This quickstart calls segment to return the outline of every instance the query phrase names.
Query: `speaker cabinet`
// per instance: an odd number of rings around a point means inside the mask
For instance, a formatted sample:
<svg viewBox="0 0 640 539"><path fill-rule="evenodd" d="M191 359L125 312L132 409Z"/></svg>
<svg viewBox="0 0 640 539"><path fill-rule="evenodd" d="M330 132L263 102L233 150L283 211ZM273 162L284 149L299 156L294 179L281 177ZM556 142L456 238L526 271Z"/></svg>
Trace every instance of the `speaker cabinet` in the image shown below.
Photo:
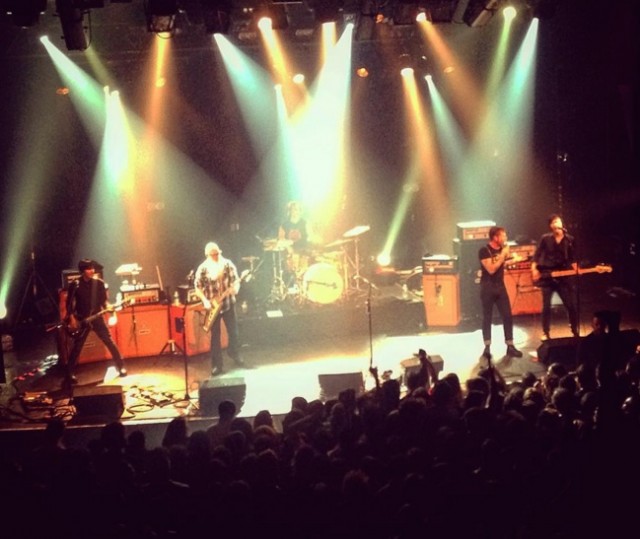
<svg viewBox="0 0 640 539"><path fill-rule="evenodd" d="M539 361L548 366L553 363L560 363L571 370L575 369L577 365L577 359L579 346L582 339L574 337L568 337L564 338L556 338L545 341L538 347L537 352Z"/></svg>
<svg viewBox="0 0 640 539"><path fill-rule="evenodd" d="M399 362L403 370L402 377L402 382L406 387L408 378L411 374L419 372L421 368L421 364L419 358L415 357L412 357ZM438 375L443 371L444 363L443 358L439 355L430 355L429 357L433 365L435 370Z"/></svg>
<svg viewBox="0 0 640 539"><path fill-rule="evenodd" d="M451 274L431 274L422 276L423 284L422 288L427 327L442 326L455 326L459 324L460 320L459 276Z"/></svg>
<svg viewBox="0 0 640 539"><path fill-rule="evenodd" d="M538 314L542 312L542 293L540 289L534 286L530 270L526 269L518 270L506 270L504 276L504 281L509 297L513 315L528 314Z"/></svg>
<svg viewBox="0 0 640 539"><path fill-rule="evenodd" d="M201 384L199 390L199 404L201 412L205 415L210 416L218 416L218 406L222 401L227 400L232 401L236 407L237 413L239 413L245 401L246 395L246 384L244 378L239 377L235 378L212 378L204 380Z"/></svg>
<svg viewBox="0 0 640 539"><path fill-rule="evenodd" d="M78 364L102 361L111 359L111 355L106 347L93 331L90 331L85 342L78 360ZM72 338L68 335L64 329L60 329L57 335L57 342L59 357L66 363L73 344ZM66 316L66 308L67 290L59 290L59 305L60 319L63 320ZM116 335L113 328L110 328L112 336L117 344ZM104 315L105 322L109 320L109 315Z"/></svg>
<svg viewBox="0 0 640 539"><path fill-rule="evenodd" d="M362 372L353 372L349 373L319 374L318 379L320 390L320 400L324 401L335 398L343 391L347 389L353 389L358 396L364 392L364 381Z"/></svg>
<svg viewBox="0 0 640 539"><path fill-rule="evenodd" d="M171 334L177 345L184 349L187 356L191 356L209 352L211 340L210 334L202 329L202 324L205 311L201 305L187 305L185 310L185 305L173 305L170 307L171 321ZM228 334L223 320L221 323L221 344L223 349L228 346Z"/></svg>
<svg viewBox="0 0 640 539"><path fill-rule="evenodd" d="M458 257L458 264L460 280L460 303L461 317L466 320L475 320L479 321L482 317L479 285L480 279L479 275L480 263L478 255L480 248L487 244L487 239L473 240L460 240L456 238L453 241L454 254Z"/></svg>
<svg viewBox="0 0 640 539"><path fill-rule="evenodd" d="M124 410L124 398L122 386L106 386L88 387L76 386L73 391L72 403L75 406L77 417L85 421L92 420L105 422L117 420L122 414Z"/></svg>
<svg viewBox="0 0 640 539"><path fill-rule="evenodd" d="M123 358L157 356L169 339L169 313L167 305L159 304L152 305L135 305L118 313L117 334L117 343Z"/></svg>

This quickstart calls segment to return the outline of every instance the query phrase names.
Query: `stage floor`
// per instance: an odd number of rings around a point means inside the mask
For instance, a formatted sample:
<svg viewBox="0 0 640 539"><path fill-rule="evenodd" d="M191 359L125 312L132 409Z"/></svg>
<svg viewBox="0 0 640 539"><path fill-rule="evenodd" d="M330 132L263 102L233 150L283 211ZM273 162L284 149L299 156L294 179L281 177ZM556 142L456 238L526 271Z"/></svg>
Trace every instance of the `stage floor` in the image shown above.
<svg viewBox="0 0 640 539"><path fill-rule="evenodd" d="M362 378L365 389L374 387L375 382L369 372L370 365L376 367L382 378L391 377L401 379L404 373L403 361L411 358L421 348L443 360L442 375L455 372L462 382L473 376L486 360L481 359L483 343L478 320L467 320L454 327L427 328L421 298L396 297L392 294L371 302L371 325L365 300L349 305L324 306L320 309L284 310L275 317L251 313L240 318L242 352L246 368L237 368L225 357L225 375L211 379L208 353L187 357L169 352L161 355L126 359L128 375L120 379L108 361L80 364L77 373L80 389L120 385L124 399L124 411L120 419L132 428L150 423L163 425L176 416L187 416L195 425L210 425L216 411L200 407L200 387L212 385L236 389L241 385L243 401L239 416L252 417L264 409L279 417L290 410L292 397L301 396L308 400L331 397L318 381L325 375L345 381ZM62 378L58 369L55 337L40 327L21 327L12 333L12 350L5 352L6 383L1 385L1 403L0 430L41 429L49 417L60 416L69 420L69 425L84 426L84 418L76 414L68 390L61 388ZM518 380L526 371L541 376L547 367L537 358L541 334L539 314L515 316L515 344L525 355L520 359L506 358L501 325L497 320L493 328L494 363L507 381ZM621 329L640 328L637 298L611 295L610 290L593 288L589 296L583 294L581 336L590 332L591 313L602 308L618 310L622 315ZM554 306L552 338L569 337L569 330L564 308ZM85 423L95 424L93 417Z"/></svg>

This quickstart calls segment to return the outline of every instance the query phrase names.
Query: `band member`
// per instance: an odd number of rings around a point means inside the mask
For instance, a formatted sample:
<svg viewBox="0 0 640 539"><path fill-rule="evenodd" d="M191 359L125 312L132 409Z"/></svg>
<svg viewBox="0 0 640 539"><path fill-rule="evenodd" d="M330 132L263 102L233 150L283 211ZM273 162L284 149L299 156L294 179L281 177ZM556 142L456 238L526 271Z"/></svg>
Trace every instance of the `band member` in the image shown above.
<svg viewBox="0 0 640 539"><path fill-rule="evenodd" d="M125 376L127 372L121 355L113 339L102 315L93 317L102 311L109 309L107 287L104 281L96 276L96 270L97 263L89 259L81 259L78 264L78 268L81 273L81 277L70 285L66 302L66 316L64 320L68 327L73 326L76 322L78 332L74 339L68 360L65 376L65 383L70 384L78 383L74 371L82 349L90 331L93 330L110 352L114 363L120 376ZM85 322L91 316L91 321Z"/></svg>
<svg viewBox="0 0 640 539"><path fill-rule="evenodd" d="M206 258L197 268L195 278L195 292L201 300L205 308L209 310L213 307L220 306L220 312L210 329L211 335L211 356L212 376L223 374L223 359L221 343L221 320L224 320L228 336L228 354L238 366L245 366L240 356L237 318L235 309L236 297L240 289L240 281L236 267L232 261L222 256L222 251L215 242L208 242L205 247L204 251Z"/></svg>
<svg viewBox="0 0 640 539"><path fill-rule="evenodd" d="M558 270L565 270L572 269L577 271L577 264L575 256L575 239L566 232L561 216L554 214L549 217L548 222L550 232L542 235L534 254L531 268L533 281L541 288L543 300L542 320L543 340L550 339L551 303L553 292L557 292L568 314L572 335L579 336L579 323L575 299L576 295L574 277L551 278L547 273Z"/></svg>
<svg viewBox="0 0 640 539"><path fill-rule="evenodd" d="M289 240L293 242L292 246L294 250L298 250L305 249L308 244L310 235L307 222L303 217L301 204L297 201L290 201L287 205L287 212L286 219L280 224L278 232L278 239L283 240Z"/></svg>
<svg viewBox="0 0 640 539"><path fill-rule="evenodd" d="M493 226L489 232L489 243L481 248L478 254L481 266L480 296L483 314L482 331L484 342L483 356L490 357L492 323L493 309L494 305L498 308L503 324L504 335L507 346L507 356L520 358L524 354L515 348L513 340L513 320L510 302L504 280L504 271L506 262L514 259L507 244L507 233L503 227Z"/></svg>

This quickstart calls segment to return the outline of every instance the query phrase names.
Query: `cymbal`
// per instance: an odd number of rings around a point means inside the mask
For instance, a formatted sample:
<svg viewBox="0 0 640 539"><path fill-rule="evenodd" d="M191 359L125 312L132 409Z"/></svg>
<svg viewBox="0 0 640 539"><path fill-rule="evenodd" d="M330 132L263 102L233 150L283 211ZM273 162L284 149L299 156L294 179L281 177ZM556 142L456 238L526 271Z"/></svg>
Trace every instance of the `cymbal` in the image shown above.
<svg viewBox="0 0 640 539"><path fill-rule="evenodd" d="M359 236L364 233L370 230L370 226L368 225L359 225L349 230L343 234L344 239L345 238L351 238Z"/></svg>
<svg viewBox="0 0 640 539"><path fill-rule="evenodd" d="M243 257L240 259L244 261L250 263L260 259L260 257L256 256L249 256L245 257Z"/></svg>

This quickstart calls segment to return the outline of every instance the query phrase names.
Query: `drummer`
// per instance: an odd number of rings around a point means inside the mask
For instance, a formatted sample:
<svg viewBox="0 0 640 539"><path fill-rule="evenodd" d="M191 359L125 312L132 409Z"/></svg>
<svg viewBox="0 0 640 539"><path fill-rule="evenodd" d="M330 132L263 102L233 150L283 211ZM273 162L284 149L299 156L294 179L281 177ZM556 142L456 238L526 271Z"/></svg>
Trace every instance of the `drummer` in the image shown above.
<svg viewBox="0 0 640 539"><path fill-rule="evenodd" d="M286 208L286 217L279 226L277 239L292 243L288 247L288 253L287 266L289 270L296 273L300 273L308 267L311 253L310 252L313 240L313 234L307 221L304 219L301 204L297 201L288 201Z"/></svg>
<svg viewBox="0 0 640 539"><path fill-rule="evenodd" d="M278 240L289 240L293 242L291 246L294 250L299 251L305 250L308 246L310 235L307 221L303 218L301 204L297 201L289 201L286 207L286 217L279 226L278 235Z"/></svg>

